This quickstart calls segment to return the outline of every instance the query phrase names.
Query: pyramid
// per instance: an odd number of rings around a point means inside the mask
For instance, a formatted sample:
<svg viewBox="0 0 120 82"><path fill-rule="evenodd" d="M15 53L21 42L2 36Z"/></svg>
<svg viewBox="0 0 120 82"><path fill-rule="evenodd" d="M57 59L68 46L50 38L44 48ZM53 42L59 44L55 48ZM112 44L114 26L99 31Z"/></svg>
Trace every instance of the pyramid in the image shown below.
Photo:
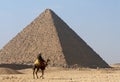
<svg viewBox="0 0 120 82"><path fill-rule="evenodd" d="M86 42L81 39L66 23L51 10L50 9L46 9L43 13L39 15L36 19L27 26L10 41L0 50L0 63L3 64L3 63L8 64L15 63L20 64L24 64L33 63L39 53L42 53L42 55L45 59L49 58L51 60L50 65L53 66L72 66L77 65L83 67L97 68L95 67L106 68L110 66L93 50L93 49L88 46Z"/></svg>

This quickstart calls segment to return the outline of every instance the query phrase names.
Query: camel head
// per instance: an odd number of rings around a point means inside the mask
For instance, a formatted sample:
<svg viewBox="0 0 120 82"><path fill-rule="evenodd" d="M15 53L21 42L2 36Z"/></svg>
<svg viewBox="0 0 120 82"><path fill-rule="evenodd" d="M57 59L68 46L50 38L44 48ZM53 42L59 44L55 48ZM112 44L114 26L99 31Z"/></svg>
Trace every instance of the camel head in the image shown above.
<svg viewBox="0 0 120 82"><path fill-rule="evenodd" d="M50 61L50 59L47 59L46 63L46 67Z"/></svg>
<svg viewBox="0 0 120 82"><path fill-rule="evenodd" d="M50 62L50 59L47 59L47 62Z"/></svg>

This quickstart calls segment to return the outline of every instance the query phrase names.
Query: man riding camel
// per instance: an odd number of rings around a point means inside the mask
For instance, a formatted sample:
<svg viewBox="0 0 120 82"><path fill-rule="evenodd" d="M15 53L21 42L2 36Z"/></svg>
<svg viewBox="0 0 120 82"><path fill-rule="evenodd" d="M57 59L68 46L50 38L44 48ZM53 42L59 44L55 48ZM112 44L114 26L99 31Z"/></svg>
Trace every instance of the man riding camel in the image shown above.
<svg viewBox="0 0 120 82"><path fill-rule="evenodd" d="M42 56L41 52L40 54L38 54L36 61L35 60L34 64L40 64L40 62L45 62L43 63L47 62L42 58L41 54Z"/></svg>

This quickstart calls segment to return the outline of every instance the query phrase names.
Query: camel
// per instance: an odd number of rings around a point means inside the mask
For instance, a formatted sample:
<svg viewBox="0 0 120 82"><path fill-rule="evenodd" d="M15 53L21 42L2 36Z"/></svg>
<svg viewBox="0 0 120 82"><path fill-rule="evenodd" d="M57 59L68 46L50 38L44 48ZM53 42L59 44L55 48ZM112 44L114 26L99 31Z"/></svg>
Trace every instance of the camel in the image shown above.
<svg viewBox="0 0 120 82"><path fill-rule="evenodd" d="M44 77L43 78L45 68L47 67L48 63L50 60L48 58L47 61L43 60L41 56L41 54L39 54L38 57L34 63L33 68L33 77L35 80L35 76L34 73L36 73L37 80L38 78L37 72L39 71L40 68L42 72L42 75L39 77L43 79Z"/></svg>

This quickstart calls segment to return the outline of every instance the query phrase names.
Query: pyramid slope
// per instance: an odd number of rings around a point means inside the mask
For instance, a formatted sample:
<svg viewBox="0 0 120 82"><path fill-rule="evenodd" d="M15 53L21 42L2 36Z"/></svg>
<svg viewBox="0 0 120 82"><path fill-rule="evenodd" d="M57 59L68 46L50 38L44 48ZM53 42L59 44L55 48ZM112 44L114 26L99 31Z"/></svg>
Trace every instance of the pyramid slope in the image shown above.
<svg viewBox="0 0 120 82"><path fill-rule="evenodd" d="M63 65L67 63L66 62L63 55L62 50L59 39L57 35L57 33L53 23L53 18L52 20L51 12L48 10L47 10L44 12L39 16L29 25L25 28L15 37L1 50L0 55L0 62L3 63L15 63L19 64L24 63L32 63L35 59L37 55L41 52L42 53L44 58L46 59L49 58L51 59L51 63L52 65L58 63L59 65ZM57 59L57 61L54 60Z"/></svg>
<svg viewBox="0 0 120 82"><path fill-rule="evenodd" d="M52 10L48 9L47 9L39 16L29 25L7 44L0 52L0 62L3 63L32 63L35 59L38 53L41 52L42 52L43 56L45 59L50 58L51 60L51 65L64 66L68 65L68 66L76 64L80 66L87 67L109 67L109 65L95 52L76 34L73 30L69 28L70 27L56 15Z"/></svg>
<svg viewBox="0 0 120 82"><path fill-rule="evenodd" d="M54 12L53 12L52 16L54 20L54 24L58 33L59 38L61 43L62 49L63 47L63 52L65 56L66 61L68 65L72 65L77 64L80 66L87 67L91 67L93 68L96 67L94 68L99 67L103 68L105 67L109 67L109 66L98 54L83 41L73 30L69 28L69 26L65 23L64 22L64 21L57 16L56 16Z"/></svg>

